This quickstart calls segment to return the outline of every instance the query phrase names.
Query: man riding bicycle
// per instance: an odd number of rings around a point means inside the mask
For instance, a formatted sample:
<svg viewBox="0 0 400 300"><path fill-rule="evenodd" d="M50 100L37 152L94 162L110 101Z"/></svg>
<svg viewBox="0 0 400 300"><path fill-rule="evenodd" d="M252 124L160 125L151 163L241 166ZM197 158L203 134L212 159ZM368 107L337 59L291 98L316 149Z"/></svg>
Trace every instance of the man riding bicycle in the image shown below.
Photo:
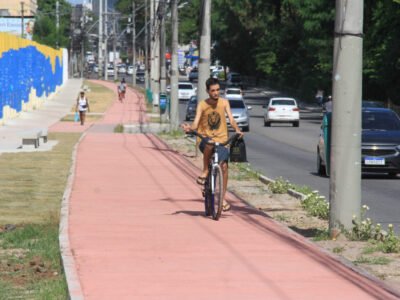
<svg viewBox="0 0 400 300"><path fill-rule="evenodd" d="M228 129L226 120L226 116L228 116L231 125L237 133L244 136L234 119L230 108L229 101L220 97L220 85L218 79L214 78L209 78L206 82L207 91L209 98L200 102L197 107L196 114L194 121L192 124L183 123L181 126L185 132L197 131L200 134L208 139L222 144L228 140ZM230 209L230 205L225 199L225 193L227 188L228 176L228 166L229 152L226 147L221 147L217 148L219 160L223 174L223 200L224 198L223 210L226 211ZM203 185L208 175L208 165L212 154L213 146L208 144L207 145L207 140L202 140L199 146L199 148L203 154L203 171L196 181L198 184Z"/></svg>

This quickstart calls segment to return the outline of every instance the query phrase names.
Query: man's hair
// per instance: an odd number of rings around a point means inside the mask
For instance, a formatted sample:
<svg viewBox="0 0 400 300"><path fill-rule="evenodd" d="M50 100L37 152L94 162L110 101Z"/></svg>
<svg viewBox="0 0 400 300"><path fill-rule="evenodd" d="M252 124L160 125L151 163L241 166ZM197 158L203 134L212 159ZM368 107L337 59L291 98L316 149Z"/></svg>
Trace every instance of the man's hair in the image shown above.
<svg viewBox="0 0 400 300"><path fill-rule="evenodd" d="M218 79L216 78L211 77L209 78L208 78L206 82L206 87L208 91L210 87L212 85L220 84Z"/></svg>

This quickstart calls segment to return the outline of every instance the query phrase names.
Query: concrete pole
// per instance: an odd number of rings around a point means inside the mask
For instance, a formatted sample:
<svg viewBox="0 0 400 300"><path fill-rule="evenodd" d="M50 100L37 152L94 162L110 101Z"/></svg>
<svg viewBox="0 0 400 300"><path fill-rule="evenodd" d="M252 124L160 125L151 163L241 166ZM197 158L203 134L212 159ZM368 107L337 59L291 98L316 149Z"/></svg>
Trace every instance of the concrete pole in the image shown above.
<svg viewBox="0 0 400 300"><path fill-rule="evenodd" d="M99 14L98 33L98 77L100 80L101 76L101 71L103 63L103 0L99 0Z"/></svg>
<svg viewBox="0 0 400 300"><path fill-rule="evenodd" d="M166 47L165 28L165 15L166 11L165 6L165 0L163 0L160 4L160 11L162 18L160 21L161 22L160 27L160 93L166 94L166 66L165 51Z"/></svg>
<svg viewBox="0 0 400 300"><path fill-rule="evenodd" d="M153 27L153 32L155 33L153 45L153 69L152 67L153 76L152 80L153 84L152 93L153 91L153 107L154 113L158 111L159 102L160 78L160 42L159 35L160 31L158 27L158 21L155 23L157 24L154 29ZM157 6L158 8L159 3L157 0L154 7L155 11L158 11ZM153 14L153 20L157 17L154 11Z"/></svg>
<svg viewBox="0 0 400 300"><path fill-rule="evenodd" d="M116 61L116 46L117 42L116 27L116 19L117 17L115 13L113 16L113 60L114 76L114 80L118 80L117 59Z"/></svg>
<svg viewBox="0 0 400 300"><path fill-rule="evenodd" d="M149 87L149 64L148 51L150 43L149 41L148 26L147 21L148 23L148 0L145 0L145 43L144 41L145 49L145 88L148 89Z"/></svg>
<svg viewBox="0 0 400 300"><path fill-rule="evenodd" d="M197 96L199 101L206 99L208 96L205 85L206 80L210 77L210 61L211 53L210 55L211 39L211 22L210 18L211 4L211 0L203 0L202 5L201 35L200 38L200 47L199 68Z"/></svg>
<svg viewBox="0 0 400 300"><path fill-rule="evenodd" d="M84 76L84 69L85 61L84 48L85 30L85 8L83 5L82 9L81 24L81 56L80 71L81 78L85 77Z"/></svg>
<svg viewBox="0 0 400 300"><path fill-rule="evenodd" d="M133 69L132 78L132 82L133 86L136 86L136 10L135 0L133 0L132 3L132 63ZM145 6L145 10L147 9Z"/></svg>
<svg viewBox="0 0 400 300"><path fill-rule="evenodd" d="M105 0L105 5L104 9L105 13L104 15L105 19L104 26L105 24L104 34L105 32L105 49L104 66L105 64L104 71L104 79L107 80L108 80L108 64L109 58L108 60L109 55L108 50L108 0Z"/></svg>
<svg viewBox="0 0 400 300"><path fill-rule="evenodd" d="M24 38L24 2L20 2L21 8L21 38Z"/></svg>
<svg viewBox="0 0 400 300"><path fill-rule="evenodd" d="M149 81L150 86L150 90L153 91L154 87L154 39L154 10L155 0L150 0L150 33L149 37L150 45L150 83Z"/></svg>
<svg viewBox="0 0 400 300"><path fill-rule="evenodd" d="M57 0L56 3L56 47L58 50L59 46L59 1Z"/></svg>
<svg viewBox="0 0 400 300"><path fill-rule="evenodd" d="M171 59L171 79L170 77L171 85L171 92L170 96L171 100L171 131L177 130L179 126L179 111L178 88L179 77L178 68L178 15L177 0L172 0L171 3L172 32Z"/></svg>
<svg viewBox="0 0 400 300"><path fill-rule="evenodd" d="M347 229L352 229L352 215L360 217L361 195L361 122L362 76L362 63L363 43L362 39L363 17L363 0L336 0L335 40L334 53L333 86L332 130L331 149L330 192L330 218L329 223L331 236L335 237L339 234L341 226Z"/></svg>

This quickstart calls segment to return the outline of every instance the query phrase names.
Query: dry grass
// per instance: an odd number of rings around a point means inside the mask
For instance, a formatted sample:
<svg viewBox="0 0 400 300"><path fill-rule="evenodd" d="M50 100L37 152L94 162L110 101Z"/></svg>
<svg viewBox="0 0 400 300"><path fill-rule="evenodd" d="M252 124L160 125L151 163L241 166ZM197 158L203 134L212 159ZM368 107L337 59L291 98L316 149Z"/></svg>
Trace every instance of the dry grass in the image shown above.
<svg viewBox="0 0 400 300"><path fill-rule="evenodd" d="M101 85L93 83L89 81L84 81L84 86L88 87L90 91L85 93L89 101L90 107L90 112L97 113L102 113L106 111L113 101L116 96L113 91ZM75 106L72 106L71 112L75 112Z"/></svg>
<svg viewBox="0 0 400 300"><path fill-rule="evenodd" d="M80 133L49 133L49 139L57 139L59 142L51 152L44 152L6 153L0 156L0 163L3 167L0 176L0 224L39 223L46 221L50 215L59 215L60 205L71 163L71 157L72 149L80 137Z"/></svg>

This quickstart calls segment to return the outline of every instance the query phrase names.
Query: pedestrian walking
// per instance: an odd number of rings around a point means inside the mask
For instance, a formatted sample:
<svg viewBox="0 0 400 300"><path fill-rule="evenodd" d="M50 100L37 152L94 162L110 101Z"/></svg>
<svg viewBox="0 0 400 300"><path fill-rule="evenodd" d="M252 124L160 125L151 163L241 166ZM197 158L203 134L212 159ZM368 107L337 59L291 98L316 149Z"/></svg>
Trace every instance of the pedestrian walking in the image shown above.
<svg viewBox="0 0 400 300"><path fill-rule="evenodd" d="M121 103L124 98L125 100L126 84L126 83L124 78L123 77L119 85L118 86L118 91L119 101L121 101Z"/></svg>
<svg viewBox="0 0 400 300"><path fill-rule="evenodd" d="M90 111L89 106L89 102L86 96L84 91L81 91L80 94L77 99L76 108L76 112L79 112L79 114L81 125L84 125L85 122L86 112Z"/></svg>

